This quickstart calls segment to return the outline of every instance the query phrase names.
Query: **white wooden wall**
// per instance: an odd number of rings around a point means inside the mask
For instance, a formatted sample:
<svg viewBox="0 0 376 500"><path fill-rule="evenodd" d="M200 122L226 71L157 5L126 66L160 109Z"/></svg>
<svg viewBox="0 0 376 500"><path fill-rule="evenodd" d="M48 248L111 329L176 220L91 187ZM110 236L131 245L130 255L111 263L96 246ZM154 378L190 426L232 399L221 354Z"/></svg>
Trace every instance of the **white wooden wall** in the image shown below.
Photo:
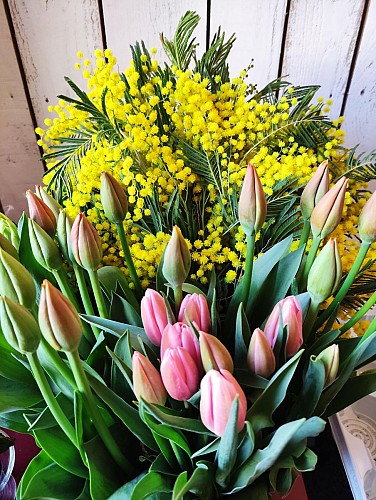
<svg viewBox="0 0 376 500"><path fill-rule="evenodd" d="M261 86L277 76L285 76L295 84L321 84L320 95L333 98L332 117L344 112L348 146L360 143L360 149L366 151L376 148L376 7L376 0L3 0L0 9L0 196L4 210L15 220L25 207L24 191L41 180L42 167L33 129L35 124L43 126L44 118L48 116L47 107L55 102L55 95L70 92L62 77L70 75L78 84L83 83L74 67L78 49L90 58L95 48L111 48L116 56L121 70L129 64L130 56L129 45L142 38L148 47L155 46L160 49L159 34L162 30L167 37L172 34L179 18L187 10L196 10L202 18L196 37L204 50L207 34L211 37L221 24L227 34L237 33L237 41L230 59L232 74L236 73L254 59L254 65L249 80Z"/></svg>

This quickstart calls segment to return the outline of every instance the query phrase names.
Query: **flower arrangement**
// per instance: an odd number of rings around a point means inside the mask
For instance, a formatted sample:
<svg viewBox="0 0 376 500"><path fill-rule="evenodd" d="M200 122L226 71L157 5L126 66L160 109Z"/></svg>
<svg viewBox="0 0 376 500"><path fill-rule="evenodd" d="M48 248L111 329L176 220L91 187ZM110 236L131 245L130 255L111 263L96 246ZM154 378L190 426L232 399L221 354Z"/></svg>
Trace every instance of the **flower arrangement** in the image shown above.
<svg viewBox="0 0 376 500"><path fill-rule="evenodd" d="M141 43L133 48L133 62L124 75L112 72L115 60L109 51L97 53L96 70L84 69L90 90L87 94L69 81L78 99L66 98L54 109L60 117L47 121L48 131L39 130L49 168L45 178L48 190L27 191L29 218L23 215L17 227L3 215L0 219L0 317L1 323L0 426L32 434L42 450L30 463L18 487L17 498L203 498L267 498L272 491L288 493L299 471L314 470L317 458L306 442L323 431L327 417L376 389L373 371L356 372L376 357L376 319L365 325L364 317L376 302L374 263L376 193L371 196L363 188L373 174L372 155L359 157L342 146L341 122L328 120L323 102L311 103L318 87L297 87L278 80L260 92L245 82L246 72L230 81L226 58L235 40L218 31L209 50L198 60L192 35L199 17L189 11L181 20L173 40L161 40L173 64L160 67Z"/></svg>

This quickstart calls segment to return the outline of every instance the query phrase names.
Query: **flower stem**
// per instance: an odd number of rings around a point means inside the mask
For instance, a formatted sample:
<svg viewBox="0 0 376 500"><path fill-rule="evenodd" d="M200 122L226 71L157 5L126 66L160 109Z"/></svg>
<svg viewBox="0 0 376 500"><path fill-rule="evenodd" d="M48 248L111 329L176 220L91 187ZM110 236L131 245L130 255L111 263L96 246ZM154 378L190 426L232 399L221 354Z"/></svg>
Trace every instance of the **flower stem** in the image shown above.
<svg viewBox="0 0 376 500"><path fill-rule="evenodd" d="M308 277L309 272L311 268L316 257L317 252L322 238L316 237L314 238L313 238L311 246L308 254L303 273L300 284L300 288L301 290L305 290L306 288Z"/></svg>
<svg viewBox="0 0 376 500"><path fill-rule="evenodd" d="M104 299L102 291L100 287L100 283L98 278L97 271L89 270L88 271L88 272L93 291L94 295L97 305L100 317L105 318L109 317L108 316L107 311L107 307Z"/></svg>
<svg viewBox="0 0 376 500"><path fill-rule="evenodd" d="M74 264L73 267L80 293L86 314L89 315L95 316L95 313L86 284L84 276L84 270L79 266ZM96 339L97 339L101 331L96 327L91 325L91 327Z"/></svg>
<svg viewBox="0 0 376 500"><path fill-rule="evenodd" d="M354 314L352 318L343 325L340 329L340 330L342 334L349 330L352 326L362 319L365 314L371 309L376 302L376 292L374 292L371 296L359 310Z"/></svg>
<svg viewBox="0 0 376 500"><path fill-rule="evenodd" d="M126 264L128 269L133 283L134 283L136 294L139 299L143 297L143 292L141 284L137 274L131 254L129 248L126 238L125 232L124 230L123 223L117 223L116 225L124 255Z"/></svg>
<svg viewBox="0 0 376 500"><path fill-rule="evenodd" d="M358 272L364 260L369 249L370 245L369 243L362 243L356 258L352 266L350 271L340 289L329 306L318 319L315 326L317 328L321 326L334 310L336 306L340 304L346 295Z"/></svg>
<svg viewBox="0 0 376 500"><path fill-rule="evenodd" d="M255 239L255 234L247 235L247 247L246 254L245 269L241 284L243 292L242 302L245 310L246 308L249 296L252 277L254 257Z"/></svg>
<svg viewBox="0 0 376 500"><path fill-rule="evenodd" d="M303 325L304 339L305 343L307 344L310 339L311 336L314 331L313 326L320 308L320 303L313 302L311 298L311 300L310 305Z"/></svg>
<svg viewBox="0 0 376 500"><path fill-rule="evenodd" d="M174 295L175 309L177 315L179 313L180 305L181 305L183 296L182 291L182 286L178 286L173 288Z"/></svg>
<svg viewBox="0 0 376 500"><path fill-rule="evenodd" d="M310 232L310 219L306 220L305 219L301 235L299 244L299 248L306 245Z"/></svg>
<svg viewBox="0 0 376 500"><path fill-rule="evenodd" d="M98 433L113 459L119 466L130 474L135 473L134 467L123 454L111 434L105 422L102 417L99 409L96 404L92 393L77 350L72 352L67 352L67 357L72 369L77 385L79 391L86 402L88 412Z"/></svg>
<svg viewBox="0 0 376 500"><path fill-rule="evenodd" d="M76 434L74 428L62 410L55 397L51 389L43 370L36 353L27 353L26 355L33 373L35 379L46 403L53 416L58 424L66 435L76 448L79 448Z"/></svg>
<svg viewBox="0 0 376 500"><path fill-rule="evenodd" d="M75 380L71 371L61 358L57 352L50 345L42 336L41 340L41 344L45 352L54 365L58 368L59 371L72 387L76 390L77 386Z"/></svg>

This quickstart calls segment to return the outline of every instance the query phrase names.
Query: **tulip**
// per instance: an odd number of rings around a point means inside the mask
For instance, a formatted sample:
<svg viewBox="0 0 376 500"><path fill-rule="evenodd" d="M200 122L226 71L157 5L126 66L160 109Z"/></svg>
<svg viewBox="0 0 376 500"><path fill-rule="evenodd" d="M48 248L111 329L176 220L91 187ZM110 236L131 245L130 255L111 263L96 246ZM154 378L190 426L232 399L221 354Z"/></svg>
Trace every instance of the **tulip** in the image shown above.
<svg viewBox="0 0 376 500"><path fill-rule="evenodd" d="M32 314L25 307L5 296L0 296L0 314L1 330L8 343L15 349L23 354L35 352L39 345L41 337L41 333L38 325Z"/></svg>
<svg viewBox="0 0 376 500"><path fill-rule="evenodd" d="M0 248L1 248L10 255L17 260L19 260L18 252L11 242L4 235L0 233Z"/></svg>
<svg viewBox="0 0 376 500"><path fill-rule="evenodd" d="M169 395L173 398L180 401L187 400L197 392L199 385L199 370L194 360L187 350L181 347L179 347L172 349L168 349L164 354L161 364L161 375L163 383Z"/></svg>
<svg viewBox="0 0 376 500"><path fill-rule="evenodd" d="M167 350L179 347L181 347L188 351L198 368L200 373L202 373L202 365L199 342L196 336L188 326L180 322L173 324L167 324L162 336L160 354L162 360Z"/></svg>
<svg viewBox="0 0 376 500"><path fill-rule="evenodd" d="M54 349L69 352L73 352L78 348L82 334L82 326L81 321L76 310L70 301L56 288L45 279L42 284L38 318L41 331L44 337Z"/></svg>
<svg viewBox="0 0 376 500"><path fill-rule="evenodd" d="M109 172L102 171L101 182L100 197L104 212L109 221L116 224L122 223L125 218L128 211L128 201L125 192L120 184Z"/></svg>
<svg viewBox="0 0 376 500"><path fill-rule="evenodd" d="M30 309L34 306L36 298L36 291L34 282L32 277L30 274L22 264L8 253L0 248L0 293Z"/></svg>
<svg viewBox="0 0 376 500"><path fill-rule="evenodd" d="M159 293L152 289L147 289L144 296L141 301L141 317L146 334L152 343L157 346L161 345L162 334L168 322L166 306L163 298Z"/></svg>
<svg viewBox="0 0 376 500"><path fill-rule="evenodd" d="M312 177L305 187L301 196L300 203L301 210L303 219L308 220L310 217L314 208L325 194L327 193L329 188L329 184L328 161L326 160L321 163Z"/></svg>
<svg viewBox="0 0 376 500"><path fill-rule="evenodd" d="M30 190L26 190L26 196L28 204L30 219L34 220L50 237L53 237L56 231L56 219L54 214L52 210L47 206L45 202L36 195Z"/></svg>
<svg viewBox="0 0 376 500"><path fill-rule="evenodd" d="M241 226L247 236L250 236L258 233L265 221L267 209L265 194L258 176L255 166L250 163L247 168L238 204L238 215Z"/></svg>
<svg viewBox="0 0 376 500"><path fill-rule="evenodd" d="M61 255L57 246L54 241L47 232L42 229L34 220L30 219L28 221L29 234L30 242L33 254L34 257L41 266L48 270L57 270L61 269L63 263Z"/></svg>
<svg viewBox="0 0 376 500"><path fill-rule="evenodd" d="M321 303L334 294L340 282L342 274L342 267L336 239L330 239L316 258L310 270L308 277L307 290L313 302L317 304Z"/></svg>
<svg viewBox="0 0 376 500"><path fill-rule="evenodd" d="M276 304L265 325L264 329L264 333L271 347L274 347L278 335L280 324L280 309L282 316L282 320L283 326L288 326L288 337L286 345L286 353L287 357L293 356L298 350L303 343L302 330L302 309L297 299L293 296L289 296L280 301Z"/></svg>
<svg viewBox="0 0 376 500"><path fill-rule="evenodd" d="M262 377L267 378L274 373L276 366L275 356L271 347L263 332L259 327L253 333L250 342L247 357L247 363L251 372Z"/></svg>
<svg viewBox="0 0 376 500"><path fill-rule="evenodd" d="M142 354L137 351L135 351L132 358L133 382L133 389L138 401L142 398L144 400L149 403L158 404L163 406L165 404L167 397L167 393L163 385L161 375L151 362Z"/></svg>
<svg viewBox="0 0 376 500"><path fill-rule="evenodd" d="M320 200L313 210L310 220L311 224L312 233L314 237L322 239L331 234L340 222L342 215L345 197L346 188L348 180L343 176Z"/></svg>
<svg viewBox="0 0 376 500"><path fill-rule="evenodd" d="M74 260L73 254L72 254L70 246L70 236L73 223L72 219L70 218L65 209L60 211L57 221L57 237L59 244L60 249L64 256L66 260L70 261Z"/></svg>
<svg viewBox="0 0 376 500"><path fill-rule="evenodd" d="M62 208L60 204L51 196L48 194L46 190L44 190L42 186L36 184L35 188L35 192L38 198L40 199L50 208L54 215L56 220L57 221L59 214L59 213Z"/></svg>
<svg viewBox="0 0 376 500"><path fill-rule="evenodd" d="M218 338L210 334L200 331L199 334L199 341L202 361L205 371L208 372L212 369L219 370L225 369L227 371L231 373L234 371L234 365L230 354L226 347L222 344Z"/></svg>
<svg viewBox="0 0 376 500"><path fill-rule="evenodd" d="M18 232L17 227L8 217L1 213L0 214L0 233L3 235L12 243L14 247L18 250L20 241Z"/></svg>
<svg viewBox="0 0 376 500"><path fill-rule="evenodd" d="M164 257L162 272L167 281L174 287L181 287L188 275L191 263L191 256L186 242L180 230L177 226L174 226L171 238L166 247Z"/></svg>
<svg viewBox="0 0 376 500"><path fill-rule="evenodd" d="M178 321L182 322L187 324L187 319L194 324L197 329L205 331L210 331L210 314L208 306L207 301L204 295L195 293L193 294L187 294L184 298L181 304L178 317Z"/></svg>
<svg viewBox="0 0 376 500"><path fill-rule="evenodd" d="M324 387L327 387L333 383L336 378L338 372L339 366L339 349L337 344L333 344L322 351L316 358L323 362L325 369L325 378Z"/></svg>
<svg viewBox="0 0 376 500"><path fill-rule="evenodd" d="M376 241L376 190L372 195L367 201L359 217L358 223L359 231L359 235L363 243L370 244Z"/></svg>
<svg viewBox="0 0 376 500"><path fill-rule="evenodd" d="M207 428L218 436L223 436L229 417L233 402L236 396L239 396L238 413L238 431L240 432L244 426L247 409L247 403L245 395L235 378L227 370L223 369L219 371L215 370L211 370L202 378L201 385L200 414L203 423Z"/></svg>
<svg viewBox="0 0 376 500"><path fill-rule="evenodd" d="M79 265L87 270L91 270L93 271L97 269L102 260L103 253L101 240L93 225L89 222L84 213L80 212L77 216L72 227L70 239L71 248L74 258Z"/></svg>

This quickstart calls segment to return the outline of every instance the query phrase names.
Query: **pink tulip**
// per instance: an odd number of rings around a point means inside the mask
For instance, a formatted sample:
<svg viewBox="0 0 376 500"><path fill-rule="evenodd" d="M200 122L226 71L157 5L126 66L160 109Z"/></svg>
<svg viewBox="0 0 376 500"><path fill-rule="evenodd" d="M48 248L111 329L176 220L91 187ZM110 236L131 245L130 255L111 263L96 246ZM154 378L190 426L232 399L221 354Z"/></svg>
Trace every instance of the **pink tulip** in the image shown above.
<svg viewBox="0 0 376 500"><path fill-rule="evenodd" d="M299 349L303 342L302 331L302 312L301 307L297 299L293 296L289 296L277 303L269 317L264 328L264 333L271 347L274 347L278 335L279 327L279 320L280 308L282 314L283 326L288 326L288 337L286 347L286 353L287 357L293 356Z"/></svg>
<svg viewBox="0 0 376 500"><path fill-rule="evenodd" d="M249 164L247 168L246 174L244 179L238 204L238 213L240 224L246 235L250 235L258 233L265 221L267 211L267 207L265 195L263 188L254 165Z"/></svg>
<svg viewBox="0 0 376 500"><path fill-rule="evenodd" d="M218 436L222 436L224 434L233 402L236 396L239 396L238 407L238 431L240 432L244 426L247 409L247 403L245 395L235 378L226 370L210 370L203 378L201 382L201 388L200 413L202 421L207 428Z"/></svg>
<svg viewBox="0 0 376 500"><path fill-rule="evenodd" d="M304 219L307 220L309 219L311 215L313 210L318 203L324 195L328 192L329 186L329 180L328 161L324 160L319 166L310 180L307 184L302 193L300 201L301 211Z"/></svg>
<svg viewBox="0 0 376 500"><path fill-rule="evenodd" d="M96 270L101 262L103 254L102 243L98 233L92 224L86 217L84 213L80 212L77 216L73 224L70 237L71 250L76 261L79 265L87 270Z"/></svg>
<svg viewBox="0 0 376 500"><path fill-rule="evenodd" d="M141 301L141 316L145 331L148 337L153 344L157 346L161 345L162 334L168 322L166 307L163 297L159 293L152 289L147 289L143 298Z"/></svg>
<svg viewBox="0 0 376 500"><path fill-rule="evenodd" d="M234 365L230 354L226 347L222 344L218 338L210 334L200 331L199 334L199 339L202 361L205 371L208 372L212 369L219 370L224 369L232 373L234 370Z"/></svg>
<svg viewBox="0 0 376 500"><path fill-rule="evenodd" d="M172 235L165 249L162 270L164 276L169 283L174 287L181 287L188 275L191 264L191 258L188 246L178 226L173 226Z"/></svg>
<svg viewBox="0 0 376 500"><path fill-rule="evenodd" d="M188 324L186 317L193 323L198 330L202 330L206 332L210 331L210 314L208 306L207 301L204 295L195 293L193 294L187 294L184 298L181 304L178 319L178 321Z"/></svg>
<svg viewBox="0 0 376 500"><path fill-rule="evenodd" d="M262 377L267 378L274 373L276 365L275 357L272 349L262 330L258 328L256 328L252 335L248 350L247 361L248 366L251 372Z"/></svg>
<svg viewBox="0 0 376 500"><path fill-rule="evenodd" d="M161 405L165 404L167 397L167 393L163 385L161 375L151 362L144 355L137 351L135 351L132 358L133 382L133 390L139 402L141 398L147 402Z"/></svg>
<svg viewBox="0 0 376 500"><path fill-rule="evenodd" d="M197 392L199 385L199 370L194 360L187 350L182 347L177 347L172 349L168 349L164 354L161 364L161 374L163 383L169 395L173 398L180 401L187 400Z"/></svg>
<svg viewBox="0 0 376 500"><path fill-rule="evenodd" d="M358 221L359 235L363 243L372 243L376 241L376 190L372 195L367 201L363 208Z"/></svg>
<svg viewBox="0 0 376 500"><path fill-rule="evenodd" d="M162 360L164 355L168 349L173 349L178 347L182 347L188 351L195 363L201 373L203 369L202 365L199 342L196 336L188 326L180 322L173 324L168 324L164 330L162 336L160 354Z"/></svg>
<svg viewBox="0 0 376 500"><path fill-rule="evenodd" d="M53 212L46 203L30 190L26 190L26 195L29 211L30 219L34 220L49 236L53 237L56 231L57 222L55 216Z"/></svg>

